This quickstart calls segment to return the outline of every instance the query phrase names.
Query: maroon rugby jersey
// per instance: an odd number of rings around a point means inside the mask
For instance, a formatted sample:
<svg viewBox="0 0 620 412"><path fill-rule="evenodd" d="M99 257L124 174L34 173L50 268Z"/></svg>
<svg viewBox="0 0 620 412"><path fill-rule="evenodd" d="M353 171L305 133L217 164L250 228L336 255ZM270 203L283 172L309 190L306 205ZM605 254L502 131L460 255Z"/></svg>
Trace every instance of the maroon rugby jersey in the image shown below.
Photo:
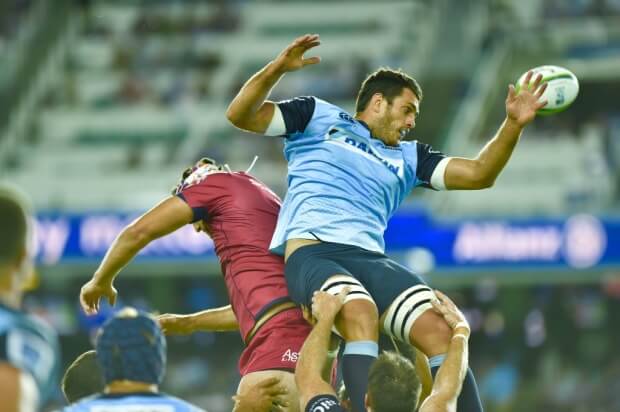
<svg viewBox="0 0 620 412"><path fill-rule="evenodd" d="M215 244L215 250L219 258L230 301L239 323L241 335L245 339L261 315L276 304L290 300L284 275L284 263L282 257L269 253L269 246L276 223L281 204L280 198L261 182L245 172L216 172L194 179L177 194L194 210L194 222L202 219L208 226L209 233Z"/></svg>

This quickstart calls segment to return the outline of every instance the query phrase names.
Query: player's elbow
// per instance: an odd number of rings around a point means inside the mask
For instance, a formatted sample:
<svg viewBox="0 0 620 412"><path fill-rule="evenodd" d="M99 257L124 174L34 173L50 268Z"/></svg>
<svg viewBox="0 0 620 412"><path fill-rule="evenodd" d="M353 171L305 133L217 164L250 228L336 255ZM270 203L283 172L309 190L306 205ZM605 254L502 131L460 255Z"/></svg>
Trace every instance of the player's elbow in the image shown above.
<svg viewBox="0 0 620 412"><path fill-rule="evenodd" d="M237 127L240 127L239 124L241 121L241 119L237 111L234 106L234 103L231 103L227 109L226 114L225 114L228 121L232 124Z"/></svg>
<svg viewBox="0 0 620 412"><path fill-rule="evenodd" d="M482 164L477 163L473 169L471 175L470 180L471 188L477 190L491 188L494 184L498 174L493 173L485 168Z"/></svg>
<svg viewBox="0 0 620 412"><path fill-rule="evenodd" d="M474 182L475 188L480 190L483 189L487 189L492 187L495 183L495 176L481 176L474 180Z"/></svg>
<svg viewBox="0 0 620 412"><path fill-rule="evenodd" d="M234 102L229 105L229 106L226 112L226 117L231 124L236 127L243 130L250 130L250 126L248 120L248 116L243 115L242 111L237 108Z"/></svg>

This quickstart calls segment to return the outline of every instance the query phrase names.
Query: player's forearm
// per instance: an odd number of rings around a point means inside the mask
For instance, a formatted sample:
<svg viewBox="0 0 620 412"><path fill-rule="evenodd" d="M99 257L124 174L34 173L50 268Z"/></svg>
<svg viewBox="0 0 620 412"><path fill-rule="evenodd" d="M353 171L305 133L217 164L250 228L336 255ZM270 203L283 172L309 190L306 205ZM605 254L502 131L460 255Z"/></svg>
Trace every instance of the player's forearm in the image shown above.
<svg viewBox="0 0 620 412"><path fill-rule="evenodd" d="M252 121L267 98L273 88L284 74L284 71L277 67L274 62L270 62L246 82L230 104L227 110L226 115L229 121L234 125L245 130L252 130Z"/></svg>
<svg viewBox="0 0 620 412"><path fill-rule="evenodd" d="M108 283L112 281L124 266L126 266L139 252L143 248L152 240L150 236L141 233L130 226L123 230L115 240L105 256L99 267L95 273L94 278L103 283Z"/></svg>
<svg viewBox="0 0 620 412"><path fill-rule="evenodd" d="M481 181L485 183L485 186L491 186L505 166L510 158L522 132L523 127L507 117L500 127L493 139L488 142L479 153L476 159L478 167L477 172Z"/></svg>
<svg viewBox="0 0 620 412"><path fill-rule="evenodd" d="M239 329L239 325L236 317L232 309L231 305L227 305L227 306L206 310L185 316L187 321L188 321L193 332L204 331L233 331Z"/></svg>
<svg viewBox="0 0 620 412"><path fill-rule="evenodd" d="M303 345L296 368L295 375L297 386L301 388L305 387L312 382L318 380L322 380L321 373L327 357L328 348L333 320L322 319L315 325Z"/></svg>
<svg viewBox="0 0 620 412"><path fill-rule="evenodd" d="M433 387L432 395L436 395L441 398L447 401L456 400L461 390L463 381L467 372L468 362L468 343L469 331L465 332L455 332L450 343L449 349L444 360L437 373Z"/></svg>

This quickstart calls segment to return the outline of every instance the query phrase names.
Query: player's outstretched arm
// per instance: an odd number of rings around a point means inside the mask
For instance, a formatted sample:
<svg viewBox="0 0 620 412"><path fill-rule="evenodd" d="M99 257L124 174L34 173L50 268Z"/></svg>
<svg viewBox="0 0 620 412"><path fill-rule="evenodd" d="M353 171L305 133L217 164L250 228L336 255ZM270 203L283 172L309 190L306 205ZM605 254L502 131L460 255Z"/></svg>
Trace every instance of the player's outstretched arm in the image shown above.
<svg viewBox="0 0 620 412"><path fill-rule="evenodd" d="M313 397L324 394L335 395L334 389L320 376L326 359L330 341L331 331L336 316L341 309L348 291L344 290L336 296L320 291L314 292L312 300L312 312L316 322L311 332L307 338L301 350L295 373L296 386L299 390L300 410L306 410L306 405Z"/></svg>
<svg viewBox="0 0 620 412"><path fill-rule="evenodd" d="M157 316L157 320L166 335L184 335L199 332L234 331L239 329L239 325L236 317L232 309L231 305L206 310L186 315L176 314L164 314Z"/></svg>
<svg viewBox="0 0 620 412"><path fill-rule="evenodd" d="M438 300L432 302L434 310L441 314L454 332L444 361L437 372L430 396L420 406L419 412L456 412L457 400L462 388L462 383L467 372L468 364L468 341L470 333L470 328L464 316L449 298L440 292L436 291Z"/></svg>
<svg viewBox="0 0 620 412"><path fill-rule="evenodd" d="M90 281L83 286L80 293L80 302L83 309L88 315L98 312L100 299L105 296L111 305L115 303L117 292L113 286L113 280L122 268L141 250L153 240L170 233L191 222L193 218L193 212L190 206L178 197L173 196L164 200L129 225L119 234L106 254L103 260Z"/></svg>
<svg viewBox="0 0 620 412"><path fill-rule="evenodd" d="M546 88L546 83L542 83L542 75L540 75L530 84L533 72L529 72L524 81L518 94L513 85L509 86L508 95L506 99L506 117L496 134L483 148L475 159L451 158L446 167L444 177L446 189L484 189L492 186L509 159L525 126L535 118L536 111L545 106L547 102L539 100Z"/></svg>
<svg viewBox="0 0 620 412"><path fill-rule="evenodd" d="M262 134L266 132L274 114L274 103L266 100L272 89L286 72L294 71L309 65L320 63L320 57L304 58L305 51L320 45L319 36L315 34L307 34L296 39L281 52L277 57L249 79L243 86L228 107L226 116L233 125L243 130Z"/></svg>

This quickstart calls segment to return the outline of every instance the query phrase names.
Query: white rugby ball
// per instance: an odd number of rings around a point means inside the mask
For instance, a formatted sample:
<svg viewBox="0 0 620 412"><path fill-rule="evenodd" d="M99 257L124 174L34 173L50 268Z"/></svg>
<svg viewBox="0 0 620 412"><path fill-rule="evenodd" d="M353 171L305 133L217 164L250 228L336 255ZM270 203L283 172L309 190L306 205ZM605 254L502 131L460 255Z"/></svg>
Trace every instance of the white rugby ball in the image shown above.
<svg viewBox="0 0 620 412"><path fill-rule="evenodd" d="M543 77L542 82L547 84L547 88L539 100L547 100L547 105L541 109L537 111L538 114L547 115L560 112L568 108L577 97L579 90L579 83L577 78L572 72L565 68L558 66L546 65L531 69L533 73L531 84L540 73ZM524 80L527 75L527 71L519 79L516 86L517 91L522 87Z"/></svg>

